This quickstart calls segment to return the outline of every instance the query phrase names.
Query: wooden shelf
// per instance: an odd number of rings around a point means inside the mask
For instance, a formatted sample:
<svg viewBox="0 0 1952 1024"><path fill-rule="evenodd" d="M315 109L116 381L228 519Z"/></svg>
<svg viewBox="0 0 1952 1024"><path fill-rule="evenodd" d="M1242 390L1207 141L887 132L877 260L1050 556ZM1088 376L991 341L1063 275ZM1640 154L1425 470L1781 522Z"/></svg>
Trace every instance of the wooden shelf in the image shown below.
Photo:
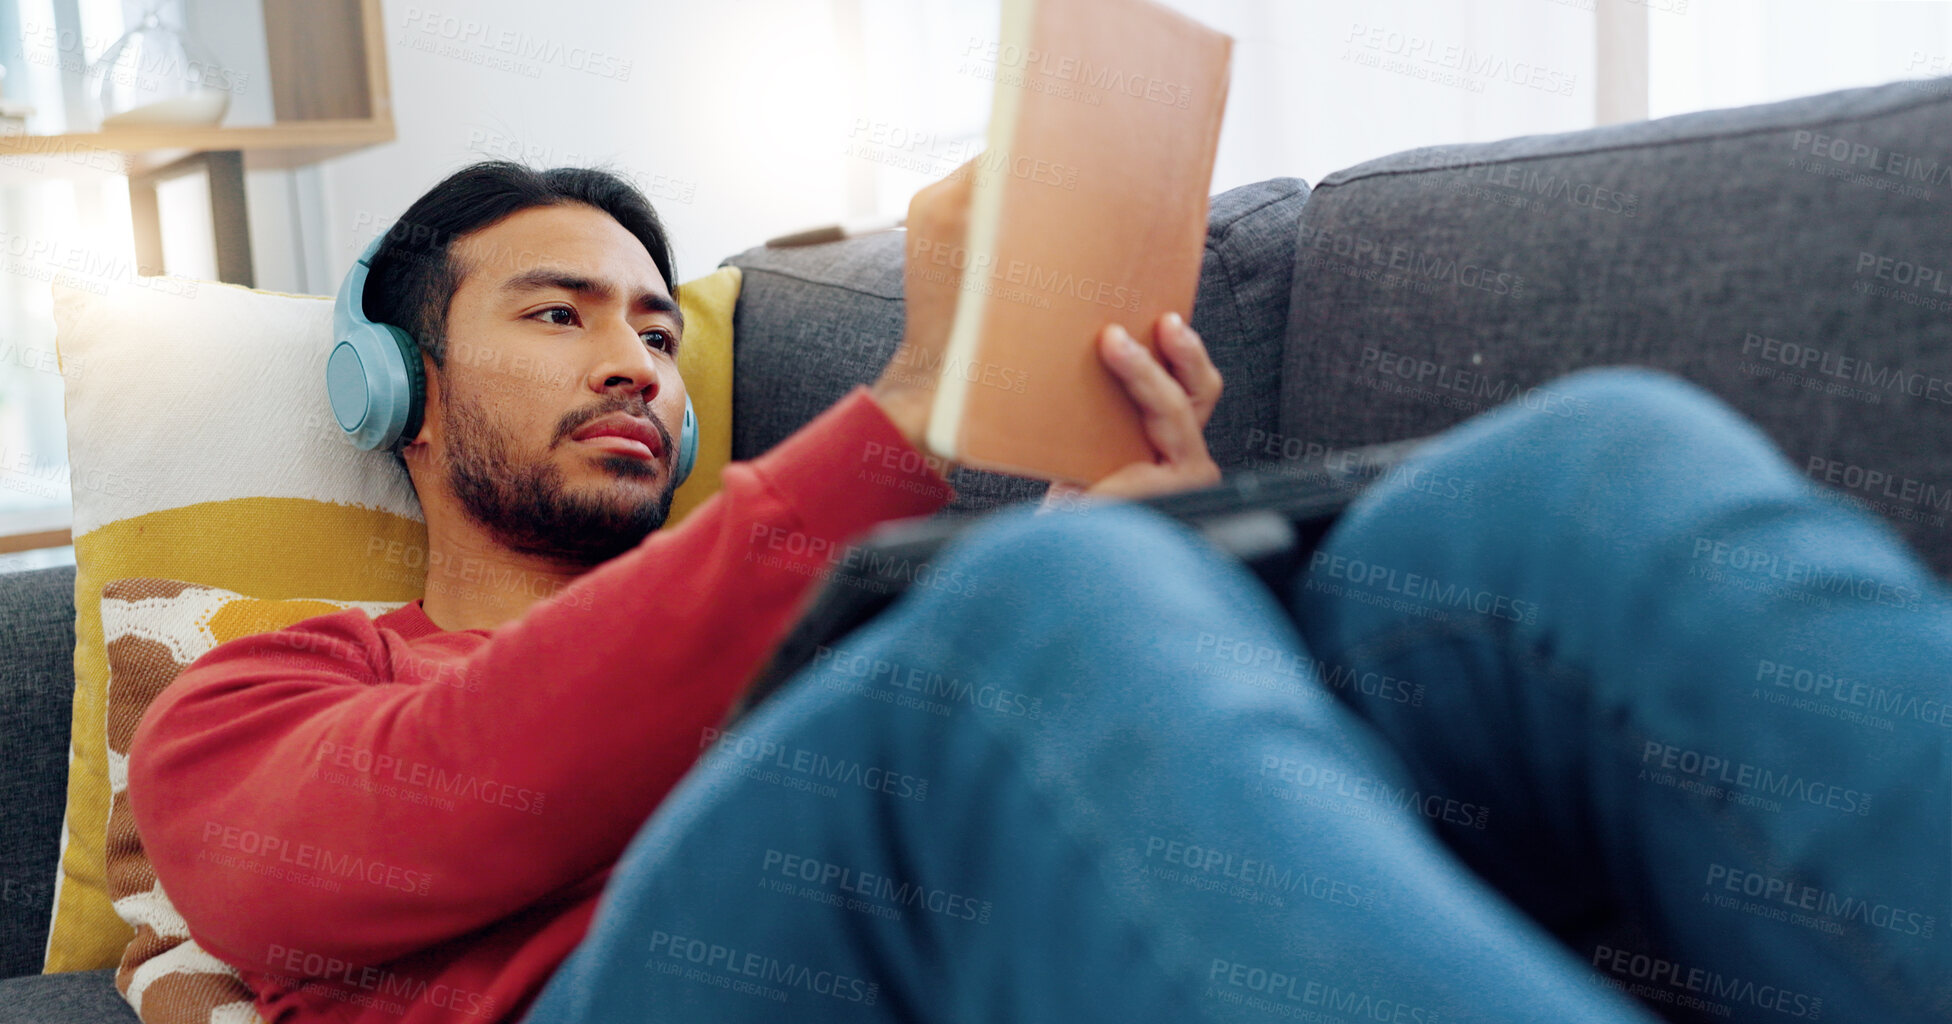
<svg viewBox="0 0 1952 1024"><path fill-rule="evenodd" d="M267 124L128 128L41 136L0 129L0 157L45 157L62 164L139 175L198 152L242 152L257 166L298 166L396 138L391 108L380 0L263 0L275 121Z"/></svg>
<svg viewBox="0 0 1952 1024"><path fill-rule="evenodd" d="M64 547L73 543L69 530L64 528L55 530L0 536L0 553L11 553L49 548Z"/></svg>
<svg viewBox="0 0 1952 1024"><path fill-rule="evenodd" d="M212 126L37 135L0 133L0 156L39 157L92 169L137 173L169 163L191 152L238 151L248 154L254 166L296 167L397 138L391 118L296 120L256 126ZM102 161L87 159L96 153L108 159Z"/></svg>
<svg viewBox="0 0 1952 1024"><path fill-rule="evenodd" d="M54 547L62 547L71 543L72 508L65 506L24 511L0 512L0 554Z"/></svg>
<svg viewBox="0 0 1952 1024"><path fill-rule="evenodd" d="M213 126L122 130L52 135L0 134L0 155L19 153L57 153L81 148L135 153L152 150L247 151L274 149L367 145L394 139L394 127L389 119L325 119L250 126Z"/></svg>
<svg viewBox="0 0 1952 1024"><path fill-rule="evenodd" d="M363 146L392 140L392 121L347 118L330 121L281 121L267 125L213 125L183 129L122 129L118 131L88 131L58 135L0 135L0 154L19 152L60 152L77 148L139 153L143 150L284 150L306 146Z"/></svg>
<svg viewBox="0 0 1952 1024"><path fill-rule="evenodd" d="M248 225L244 170L300 167L395 139L381 0L262 0L273 121L236 126L133 127L43 135L0 129L0 184L21 174L71 176L106 173L127 176L137 263L144 275L166 273L156 186L164 181L200 171L208 183L218 279L251 287L255 283Z"/></svg>

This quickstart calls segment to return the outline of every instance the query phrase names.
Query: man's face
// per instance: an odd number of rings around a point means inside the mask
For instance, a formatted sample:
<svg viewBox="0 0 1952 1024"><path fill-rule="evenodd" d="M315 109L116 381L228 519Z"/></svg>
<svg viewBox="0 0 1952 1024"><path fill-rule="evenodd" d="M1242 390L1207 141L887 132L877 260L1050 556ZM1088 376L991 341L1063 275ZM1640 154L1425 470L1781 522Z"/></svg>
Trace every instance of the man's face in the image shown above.
<svg viewBox="0 0 1952 1024"><path fill-rule="evenodd" d="M683 325L666 283L644 246L609 215L579 203L528 209L455 241L449 254L462 278L449 306L445 372L430 380L426 432L435 464L460 509L510 549L592 566L629 550L665 521L671 504L685 390L674 360Z"/></svg>

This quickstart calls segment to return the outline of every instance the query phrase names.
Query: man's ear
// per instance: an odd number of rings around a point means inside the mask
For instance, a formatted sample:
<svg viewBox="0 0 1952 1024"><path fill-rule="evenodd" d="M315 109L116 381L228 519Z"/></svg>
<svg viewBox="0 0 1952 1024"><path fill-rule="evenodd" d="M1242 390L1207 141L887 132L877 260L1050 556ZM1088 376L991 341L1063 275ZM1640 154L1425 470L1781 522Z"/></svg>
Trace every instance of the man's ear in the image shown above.
<svg viewBox="0 0 1952 1024"><path fill-rule="evenodd" d="M425 385L421 422L417 434L402 446L402 455L411 458L416 450L424 452L431 439L433 428L443 409L441 386L443 382L441 372L423 349L420 353Z"/></svg>

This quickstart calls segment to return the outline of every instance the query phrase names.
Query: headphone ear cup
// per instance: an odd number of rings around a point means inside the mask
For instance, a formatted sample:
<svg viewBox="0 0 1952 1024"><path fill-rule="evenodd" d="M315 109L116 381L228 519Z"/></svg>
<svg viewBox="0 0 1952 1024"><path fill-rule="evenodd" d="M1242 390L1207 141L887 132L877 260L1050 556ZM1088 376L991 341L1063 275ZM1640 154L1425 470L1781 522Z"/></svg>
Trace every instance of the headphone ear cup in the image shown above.
<svg viewBox="0 0 1952 1024"><path fill-rule="evenodd" d="M676 473L676 484L682 484L688 477L696 462L698 443L698 424L690 396L687 395L684 416L681 428L681 435Z"/></svg>
<svg viewBox="0 0 1952 1024"><path fill-rule="evenodd" d="M405 330L391 325L376 324L398 347L406 373L407 404L406 419L400 436L393 445L405 444L417 436L423 422L427 391L425 369L418 346Z"/></svg>
<svg viewBox="0 0 1952 1024"><path fill-rule="evenodd" d="M402 439L418 434L425 393L424 371L417 348L405 332L391 326L366 322L347 326L328 359L326 379L330 404L339 424L355 447L368 451L391 449Z"/></svg>

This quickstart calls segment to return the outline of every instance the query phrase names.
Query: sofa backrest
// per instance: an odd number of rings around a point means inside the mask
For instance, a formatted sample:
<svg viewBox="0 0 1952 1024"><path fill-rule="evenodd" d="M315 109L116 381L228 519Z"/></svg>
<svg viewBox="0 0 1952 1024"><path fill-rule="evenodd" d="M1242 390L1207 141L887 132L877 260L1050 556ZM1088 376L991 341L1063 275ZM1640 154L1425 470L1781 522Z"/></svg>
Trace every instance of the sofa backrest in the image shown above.
<svg viewBox="0 0 1952 1024"><path fill-rule="evenodd" d="M871 384L891 359L902 334L903 235L891 233L808 247L750 250L724 261L744 269L744 288L735 314L733 459L749 459L778 443L858 384ZM1309 193L1306 184L1285 177L1235 189L1212 199L1201 279L1191 316L1226 384L1206 431L1211 451L1223 470L1240 465L1248 456L1240 439L1274 430L1278 424L1283 335L1287 321L1296 226ZM959 467L952 479L958 497L942 514L961 514L1043 494L1044 482Z"/></svg>
<svg viewBox="0 0 1952 1024"><path fill-rule="evenodd" d="M1906 83L1575 133L1407 152L1334 173L1315 187L1301 219L1284 373L1279 452L1359 445L1430 434L1503 400L1552 401L1537 385L1584 366L1631 363L1659 367L1703 385L1760 425L1801 471L1862 500L1893 523L1939 572L1952 570L1952 250L1952 84L1951 80Z"/></svg>
<svg viewBox="0 0 1952 1024"><path fill-rule="evenodd" d="M73 701L73 658L75 643L74 566L0 574L0 978L40 973L49 927L62 821L66 800L67 757Z"/></svg>

